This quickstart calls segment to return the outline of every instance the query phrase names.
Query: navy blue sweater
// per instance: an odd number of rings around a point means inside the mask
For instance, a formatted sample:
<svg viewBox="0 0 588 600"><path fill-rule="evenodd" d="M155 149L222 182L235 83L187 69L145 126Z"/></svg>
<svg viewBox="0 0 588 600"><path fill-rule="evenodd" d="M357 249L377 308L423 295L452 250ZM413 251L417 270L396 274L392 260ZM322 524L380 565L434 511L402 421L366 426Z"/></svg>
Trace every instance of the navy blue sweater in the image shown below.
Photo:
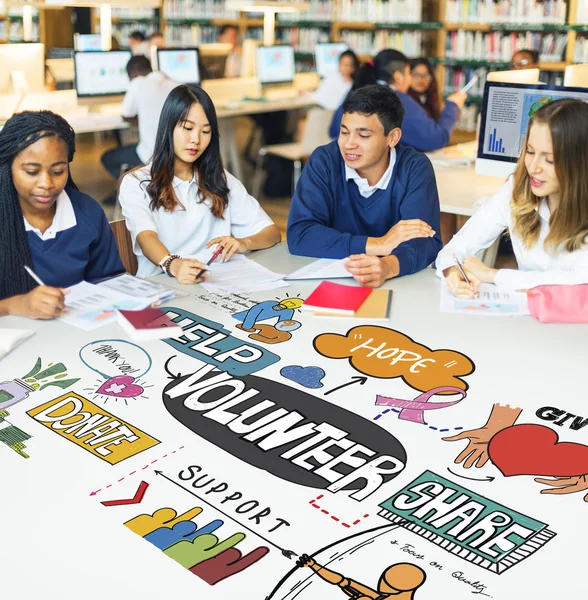
<svg viewBox="0 0 588 600"><path fill-rule="evenodd" d="M68 188L67 193L71 201L77 222L76 226L57 233L55 238L44 241L33 231L27 232L29 246L34 270L46 285L56 287L68 287L84 280L89 281L101 279L125 272L125 270L120 259L115 239L102 208L95 200L79 191Z"/></svg>
<svg viewBox="0 0 588 600"><path fill-rule="evenodd" d="M354 254L365 254L367 237L381 237L401 220L420 219L429 224L436 232L435 237L413 239L400 244L392 253L400 262L400 275L410 274L425 268L434 261L442 246L440 234L440 210L435 175L429 159L424 155L400 144L396 148L396 160L390 181L386 189L378 189L368 198L363 197L354 181L345 179L344 162L336 141L315 150L303 170L292 199L288 220L287 241L290 252L299 255L338 259Z"/></svg>
<svg viewBox="0 0 588 600"><path fill-rule="evenodd" d="M402 126L402 144L423 152L434 151L447 146L454 125L458 115L458 106L452 102L447 102L438 122L431 118L417 101L407 94L395 90L405 110ZM334 139L338 138L343 112L341 105L334 114L329 129L329 136Z"/></svg>

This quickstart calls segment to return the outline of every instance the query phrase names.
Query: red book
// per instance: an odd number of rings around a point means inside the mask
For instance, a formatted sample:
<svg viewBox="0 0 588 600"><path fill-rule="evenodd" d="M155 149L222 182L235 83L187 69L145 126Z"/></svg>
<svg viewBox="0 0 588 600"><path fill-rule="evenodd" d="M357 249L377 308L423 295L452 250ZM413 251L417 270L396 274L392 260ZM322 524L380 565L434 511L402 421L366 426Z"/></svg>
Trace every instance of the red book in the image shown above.
<svg viewBox="0 0 588 600"><path fill-rule="evenodd" d="M118 310L118 322L132 338L136 340L161 339L175 337L182 335L183 331L181 327L160 310L155 308L146 308L146 309L134 311L122 310Z"/></svg>
<svg viewBox="0 0 588 600"><path fill-rule="evenodd" d="M328 281L323 281L310 295L304 302L301 308L303 310L320 311L333 313L353 315L368 297L372 290L369 288L358 287L341 284Z"/></svg>

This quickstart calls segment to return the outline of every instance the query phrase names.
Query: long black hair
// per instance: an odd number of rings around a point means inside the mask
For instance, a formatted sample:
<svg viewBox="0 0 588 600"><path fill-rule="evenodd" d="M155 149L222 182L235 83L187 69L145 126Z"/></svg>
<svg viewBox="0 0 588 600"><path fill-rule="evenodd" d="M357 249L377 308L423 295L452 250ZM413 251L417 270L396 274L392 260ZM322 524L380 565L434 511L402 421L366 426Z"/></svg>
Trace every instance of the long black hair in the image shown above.
<svg viewBox="0 0 588 600"><path fill-rule="evenodd" d="M200 201L207 199L212 200L211 213L220 219L228 205L229 189L220 153L219 128L214 104L208 94L200 87L193 85L181 85L171 91L164 104L159 122L151 169L151 179L146 188L151 200L150 207L153 211L162 208L171 212L179 203L173 189L174 165L175 156L174 152L173 137L176 126L186 121L191 107L194 103L201 104L211 128L211 139L207 148L194 164L194 171L196 172Z"/></svg>
<svg viewBox="0 0 588 600"><path fill-rule="evenodd" d="M16 155L42 138L51 137L62 139L66 143L68 151L68 162L72 161L75 151L75 133L67 121L60 116L50 111L27 111L16 114L7 120L0 134L0 299L29 292L36 285L24 269L24 265L31 265L32 261L25 228L23 215L17 192L13 182L11 168ZM77 189L69 174L66 187Z"/></svg>
<svg viewBox="0 0 588 600"><path fill-rule="evenodd" d="M367 85L379 83L385 85L389 85L393 80L394 73L397 71L403 72L409 61L405 55L398 50L390 49L386 49L379 52L372 60L362 65L356 75L353 89L358 89Z"/></svg>

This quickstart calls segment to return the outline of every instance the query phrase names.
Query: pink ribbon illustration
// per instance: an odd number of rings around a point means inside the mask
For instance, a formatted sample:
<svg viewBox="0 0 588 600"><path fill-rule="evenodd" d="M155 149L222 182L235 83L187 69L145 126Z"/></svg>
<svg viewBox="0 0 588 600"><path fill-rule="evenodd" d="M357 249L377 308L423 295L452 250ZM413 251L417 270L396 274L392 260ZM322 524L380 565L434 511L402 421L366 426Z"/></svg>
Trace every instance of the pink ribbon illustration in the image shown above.
<svg viewBox="0 0 588 600"><path fill-rule="evenodd" d="M438 387L431 390L420 395L413 400L405 400L377 395L376 400L376 405L381 406L389 406L401 408L398 418L422 424L426 424L423 417L423 411L440 409L455 405L464 399L467 395L465 391L455 387L447 386L445 387ZM452 392L460 395L460 399L449 402L439 402L429 403L430 398L442 392Z"/></svg>

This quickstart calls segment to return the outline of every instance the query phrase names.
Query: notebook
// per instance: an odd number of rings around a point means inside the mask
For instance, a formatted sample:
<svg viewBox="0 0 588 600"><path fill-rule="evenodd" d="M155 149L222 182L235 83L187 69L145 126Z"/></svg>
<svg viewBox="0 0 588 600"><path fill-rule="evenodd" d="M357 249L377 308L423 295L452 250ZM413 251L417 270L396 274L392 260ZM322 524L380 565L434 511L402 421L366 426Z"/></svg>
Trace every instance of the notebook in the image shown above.
<svg viewBox="0 0 588 600"><path fill-rule="evenodd" d="M391 312L392 290L372 290L371 293L354 314L349 316L331 312L315 312L312 316L326 318L350 318L366 320L389 320Z"/></svg>
<svg viewBox="0 0 588 600"><path fill-rule="evenodd" d="M373 291L369 288L366 288L353 286L349 286L328 281L323 281L309 296L301 307L301 310L327 312L346 315L353 315Z"/></svg>
<svg viewBox="0 0 588 600"><path fill-rule="evenodd" d="M118 310L118 322L127 333L135 340L160 339L175 337L182 335L183 331L181 327L170 319L167 315L157 308L145 308L147 309L133 311L123 310Z"/></svg>

